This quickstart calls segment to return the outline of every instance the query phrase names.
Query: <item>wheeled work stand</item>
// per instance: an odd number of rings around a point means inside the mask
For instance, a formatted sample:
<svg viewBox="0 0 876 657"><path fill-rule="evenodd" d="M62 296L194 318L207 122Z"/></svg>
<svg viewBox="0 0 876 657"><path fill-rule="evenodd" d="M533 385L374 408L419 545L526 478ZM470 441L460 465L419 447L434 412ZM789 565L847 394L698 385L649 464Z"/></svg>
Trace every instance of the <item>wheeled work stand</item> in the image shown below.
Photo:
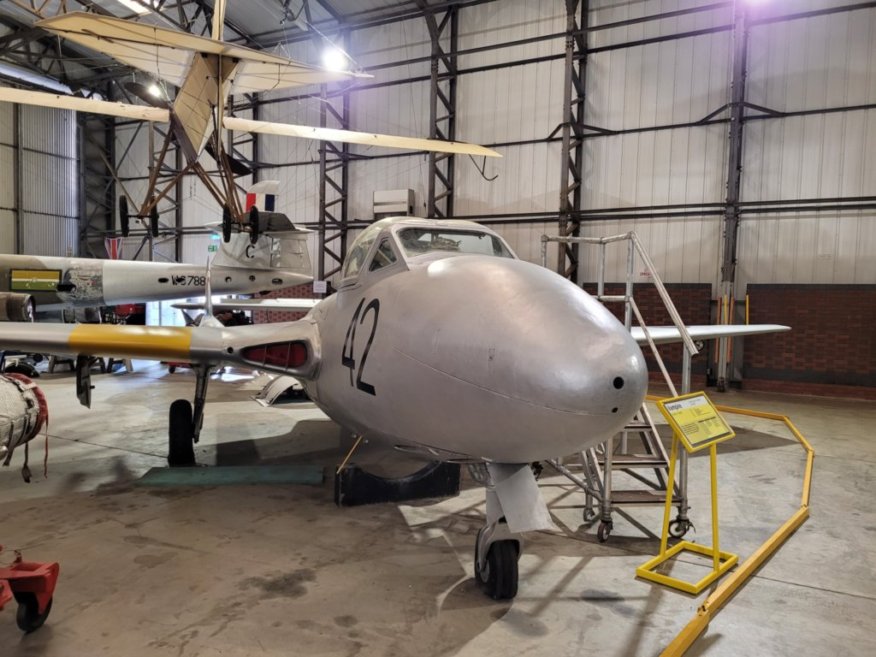
<svg viewBox="0 0 876 657"><path fill-rule="evenodd" d="M546 462L585 491L583 519L587 523L599 521L597 537L600 542L606 541L613 527L612 512L616 505L662 504L668 487L672 489L671 498L679 513L670 525L671 535L681 538L691 526L687 513L687 454L683 451L679 459L676 482L669 474L669 458L644 404L632 424L604 443L567 459L557 458ZM683 342L682 394L690 392L691 357L699 351L689 334L650 258L633 231L623 234L599 238L542 236L542 266L547 266L548 243L589 244L598 247L596 298L603 303L620 302L624 304L624 326L631 331L633 316L644 333L652 353L673 396L678 394L633 297L637 255L650 274L654 285ZM627 241L625 290L623 295L605 295L606 245ZM632 490L615 490L614 475L622 472L648 487ZM631 451L630 438L637 435L641 440L641 451ZM654 478L643 477L641 470L653 470Z"/></svg>

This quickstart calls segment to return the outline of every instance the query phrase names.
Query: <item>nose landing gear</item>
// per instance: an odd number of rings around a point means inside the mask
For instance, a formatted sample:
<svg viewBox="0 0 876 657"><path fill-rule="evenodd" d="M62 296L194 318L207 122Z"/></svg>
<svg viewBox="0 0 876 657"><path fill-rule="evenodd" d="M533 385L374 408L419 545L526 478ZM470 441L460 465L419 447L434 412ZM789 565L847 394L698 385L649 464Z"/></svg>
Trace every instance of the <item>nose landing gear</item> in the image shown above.
<svg viewBox="0 0 876 657"><path fill-rule="evenodd" d="M518 586L518 563L521 546L519 540L512 538L504 518L479 530L475 546L474 570L475 579L482 591L494 600L508 600L516 597Z"/></svg>

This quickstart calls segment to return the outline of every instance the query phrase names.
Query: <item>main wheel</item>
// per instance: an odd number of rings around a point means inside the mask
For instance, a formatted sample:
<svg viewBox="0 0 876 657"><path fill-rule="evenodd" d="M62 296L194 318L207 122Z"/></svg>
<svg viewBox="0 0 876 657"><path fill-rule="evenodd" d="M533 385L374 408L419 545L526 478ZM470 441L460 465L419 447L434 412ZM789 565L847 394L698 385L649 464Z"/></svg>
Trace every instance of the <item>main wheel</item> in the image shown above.
<svg viewBox="0 0 876 657"><path fill-rule="evenodd" d="M260 234L259 217L259 212L257 206L252 206L249 213L250 241L254 245L258 240Z"/></svg>
<svg viewBox="0 0 876 657"><path fill-rule="evenodd" d="M516 541L510 540L502 540L491 543L483 569L478 567L478 543L476 543L475 566L475 578L481 589L490 597L495 600L507 600L515 597L518 589L518 545Z"/></svg>
<svg viewBox="0 0 876 657"><path fill-rule="evenodd" d="M178 399L171 404L169 414L169 445L168 462L171 467L195 466L195 461L193 445L193 433L194 435L192 405L187 399Z"/></svg>
<svg viewBox="0 0 876 657"><path fill-rule="evenodd" d="M150 227L151 233L153 237L159 237L159 213L156 202L150 211Z"/></svg>
<svg viewBox="0 0 876 657"><path fill-rule="evenodd" d="M222 224L222 232L223 240L226 244L230 241L232 233L232 218L230 209L227 205L223 207Z"/></svg>
<svg viewBox="0 0 876 657"><path fill-rule="evenodd" d="M119 214L122 236L125 237L129 237L130 227L129 218L130 220L128 205L128 200L126 196L122 195L119 199Z"/></svg>
<svg viewBox="0 0 876 657"><path fill-rule="evenodd" d="M16 621L19 628L26 633L32 633L41 627L45 622L51 610L53 599L49 600L43 613L39 614L39 606L36 595L32 593L21 593L16 596L19 604L16 616Z"/></svg>

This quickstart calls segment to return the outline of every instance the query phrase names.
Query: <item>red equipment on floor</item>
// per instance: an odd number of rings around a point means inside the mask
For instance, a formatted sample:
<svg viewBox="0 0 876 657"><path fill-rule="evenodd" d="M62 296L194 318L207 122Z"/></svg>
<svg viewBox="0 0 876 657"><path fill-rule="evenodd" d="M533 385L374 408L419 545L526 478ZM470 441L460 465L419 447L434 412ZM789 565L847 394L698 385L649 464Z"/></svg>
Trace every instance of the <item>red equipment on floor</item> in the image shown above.
<svg viewBox="0 0 876 657"><path fill-rule="evenodd" d="M16 550L14 563L6 567L0 567L0 610L13 599L19 603L16 619L19 628L26 633L33 632L43 625L51 610L54 592L59 572L59 563L43 563L23 561L20 553Z"/></svg>

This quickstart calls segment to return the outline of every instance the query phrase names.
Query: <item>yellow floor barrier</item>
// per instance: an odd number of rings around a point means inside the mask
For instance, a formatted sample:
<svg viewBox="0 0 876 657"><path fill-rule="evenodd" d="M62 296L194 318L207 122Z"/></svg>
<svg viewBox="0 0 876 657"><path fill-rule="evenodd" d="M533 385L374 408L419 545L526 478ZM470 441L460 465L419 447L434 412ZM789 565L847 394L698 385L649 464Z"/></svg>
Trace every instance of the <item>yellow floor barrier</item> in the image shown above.
<svg viewBox="0 0 876 657"><path fill-rule="evenodd" d="M787 416L777 414L718 405L716 407L720 412L760 418L783 422L805 451L807 456L800 508L720 585L713 593L708 596L697 610L696 614L663 651L660 657L673 657L683 655L707 628L712 618L718 613L734 594L809 516L810 492L815 453L812 447ZM648 395L649 401L657 401L661 398Z"/></svg>

